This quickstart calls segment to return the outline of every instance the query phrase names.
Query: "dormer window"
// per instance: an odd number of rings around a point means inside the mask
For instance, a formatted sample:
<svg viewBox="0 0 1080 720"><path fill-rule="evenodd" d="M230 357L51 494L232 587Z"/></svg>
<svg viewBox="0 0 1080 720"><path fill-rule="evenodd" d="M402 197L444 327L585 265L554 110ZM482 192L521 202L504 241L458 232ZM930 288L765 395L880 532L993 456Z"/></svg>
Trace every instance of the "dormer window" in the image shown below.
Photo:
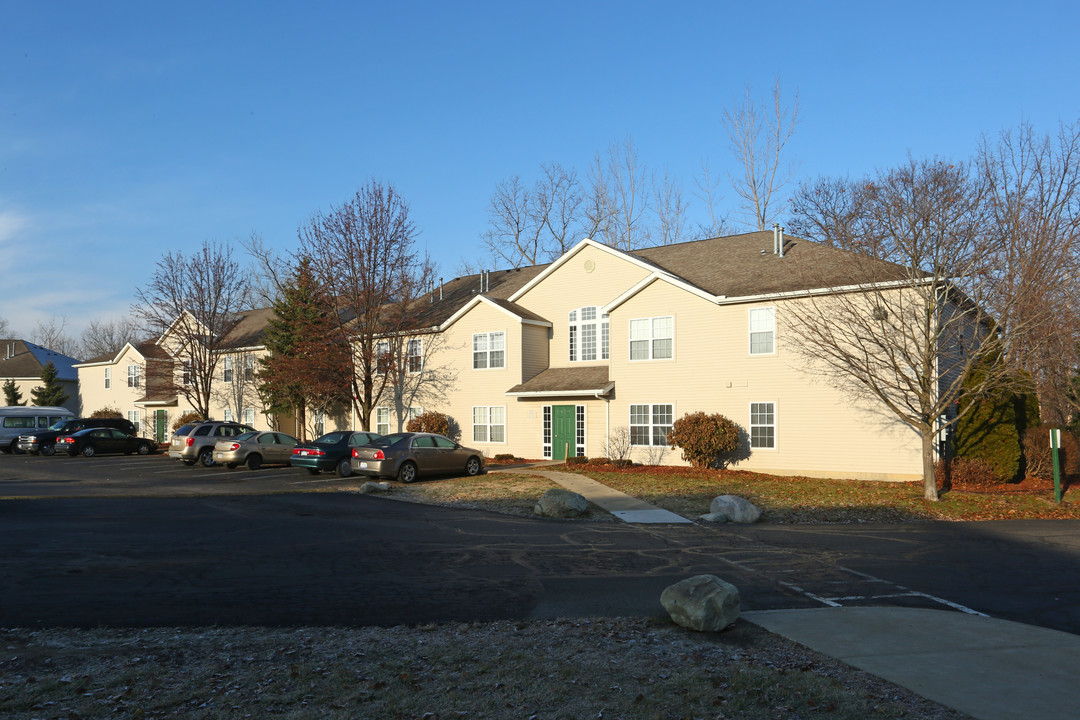
<svg viewBox="0 0 1080 720"><path fill-rule="evenodd" d="M607 360L609 356L609 319L607 314L600 314L599 306L586 306L570 312L568 320L569 332L569 361Z"/></svg>

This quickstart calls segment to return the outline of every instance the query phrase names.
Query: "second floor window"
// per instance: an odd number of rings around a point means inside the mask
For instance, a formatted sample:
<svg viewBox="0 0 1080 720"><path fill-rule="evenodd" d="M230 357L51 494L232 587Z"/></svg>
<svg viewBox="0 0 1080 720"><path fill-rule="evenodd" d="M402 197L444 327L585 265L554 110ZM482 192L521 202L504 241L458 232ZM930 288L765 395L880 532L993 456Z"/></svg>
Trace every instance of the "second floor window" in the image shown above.
<svg viewBox="0 0 1080 720"><path fill-rule="evenodd" d="M243 361L244 383L250 383L254 381L255 367L255 359L254 355L243 355Z"/></svg>
<svg viewBox="0 0 1080 720"><path fill-rule="evenodd" d="M569 360L574 361L605 360L609 358L609 322L608 315L600 313L598 306L586 306L570 312L568 317L569 351Z"/></svg>
<svg viewBox="0 0 1080 720"><path fill-rule="evenodd" d="M193 377L194 377L192 365L188 362L185 362L182 367L182 376L181 381L183 385L190 385L194 383Z"/></svg>
<svg viewBox="0 0 1080 720"><path fill-rule="evenodd" d="M390 343L386 340L381 340L376 342L375 351L375 365L377 374L386 374L390 368Z"/></svg>
<svg viewBox="0 0 1080 720"><path fill-rule="evenodd" d="M233 358L229 356L224 357L223 370L223 381L226 383L232 383L234 376Z"/></svg>
<svg viewBox="0 0 1080 720"><path fill-rule="evenodd" d="M771 307L755 308L749 311L749 323L750 355L771 354L775 352L775 308Z"/></svg>
<svg viewBox="0 0 1080 720"><path fill-rule="evenodd" d="M130 388L137 388L141 387L141 366L137 365L129 365L127 368L127 386Z"/></svg>
<svg viewBox="0 0 1080 720"><path fill-rule="evenodd" d="M640 360L671 359L673 355L673 320L671 316L651 318L637 319L630 320L630 360Z"/></svg>
<svg viewBox="0 0 1080 720"><path fill-rule="evenodd" d="M505 332L489 332L487 333L478 333L473 335L473 369L479 369L505 368Z"/></svg>
<svg viewBox="0 0 1080 720"><path fill-rule="evenodd" d="M106 367L108 368L104 368L104 389L111 389L111 368Z"/></svg>
<svg viewBox="0 0 1080 720"><path fill-rule="evenodd" d="M422 371L423 363L422 344L422 340L418 339L408 340L407 347L407 369L409 373L418 373Z"/></svg>

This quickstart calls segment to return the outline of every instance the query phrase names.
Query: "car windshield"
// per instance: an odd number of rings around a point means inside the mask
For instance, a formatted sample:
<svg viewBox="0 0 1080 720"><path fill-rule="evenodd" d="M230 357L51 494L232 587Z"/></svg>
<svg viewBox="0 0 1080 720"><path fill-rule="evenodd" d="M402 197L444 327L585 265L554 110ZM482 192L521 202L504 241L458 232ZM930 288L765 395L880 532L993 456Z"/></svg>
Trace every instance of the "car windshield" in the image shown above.
<svg viewBox="0 0 1080 720"><path fill-rule="evenodd" d="M243 433L231 439L235 441L246 441L251 439L259 433L252 431Z"/></svg>
<svg viewBox="0 0 1080 720"><path fill-rule="evenodd" d="M320 437L315 440L316 443L335 444L342 441L350 433L342 432L331 432Z"/></svg>
<svg viewBox="0 0 1080 720"><path fill-rule="evenodd" d="M66 420L59 420L51 425L48 429L58 431L63 430L64 426L69 422Z"/></svg>
<svg viewBox="0 0 1080 720"><path fill-rule="evenodd" d="M379 437L371 441L369 444L374 446L383 447L388 447L409 437L407 434L392 434Z"/></svg>

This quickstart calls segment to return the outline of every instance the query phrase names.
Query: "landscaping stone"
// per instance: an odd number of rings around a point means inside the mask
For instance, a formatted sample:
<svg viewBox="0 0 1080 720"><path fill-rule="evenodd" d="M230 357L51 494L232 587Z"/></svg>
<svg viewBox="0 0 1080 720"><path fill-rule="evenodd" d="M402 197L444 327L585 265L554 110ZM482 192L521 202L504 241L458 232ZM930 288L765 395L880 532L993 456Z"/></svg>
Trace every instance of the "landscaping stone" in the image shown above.
<svg viewBox="0 0 1080 720"><path fill-rule="evenodd" d="M581 495L566 489L556 488L546 491L534 507L534 513L539 516L561 518L578 517L588 513L588 501Z"/></svg>
<svg viewBox="0 0 1080 720"><path fill-rule="evenodd" d="M740 597L738 589L734 586L713 575L698 575L679 582L666 588L661 595L661 603L673 621L678 625L699 631L715 632L725 629L736 621L740 614Z"/></svg>
<svg viewBox="0 0 1080 720"><path fill-rule="evenodd" d="M358 488L356 492L363 494L367 494L381 492L386 492L390 491L391 487L388 483L369 481L367 481Z"/></svg>
<svg viewBox="0 0 1080 720"><path fill-rule="evenodd" d="M701 517L701 519L710 522L729 522L747 524L754 524L760 519L761 511L752 503L742 497L731 495L724 495L713 498L710 508L710 513Z"/></svg>

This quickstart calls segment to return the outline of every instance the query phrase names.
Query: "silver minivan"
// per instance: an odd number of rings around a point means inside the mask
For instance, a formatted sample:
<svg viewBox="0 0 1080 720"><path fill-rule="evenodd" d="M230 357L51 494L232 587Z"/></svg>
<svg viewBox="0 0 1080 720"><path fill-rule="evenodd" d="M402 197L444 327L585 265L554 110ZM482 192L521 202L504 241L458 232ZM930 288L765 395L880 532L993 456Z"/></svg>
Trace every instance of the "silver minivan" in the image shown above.
<svg viewBox="0 0 1080 720"><path fill-rule="evenodd" d="M0 408L0 451L12 453L16 451L16 446L19 436L33 430L49 428L52 424L75 417L73 412L64 407L46 406L5 406Z"/></svg>

